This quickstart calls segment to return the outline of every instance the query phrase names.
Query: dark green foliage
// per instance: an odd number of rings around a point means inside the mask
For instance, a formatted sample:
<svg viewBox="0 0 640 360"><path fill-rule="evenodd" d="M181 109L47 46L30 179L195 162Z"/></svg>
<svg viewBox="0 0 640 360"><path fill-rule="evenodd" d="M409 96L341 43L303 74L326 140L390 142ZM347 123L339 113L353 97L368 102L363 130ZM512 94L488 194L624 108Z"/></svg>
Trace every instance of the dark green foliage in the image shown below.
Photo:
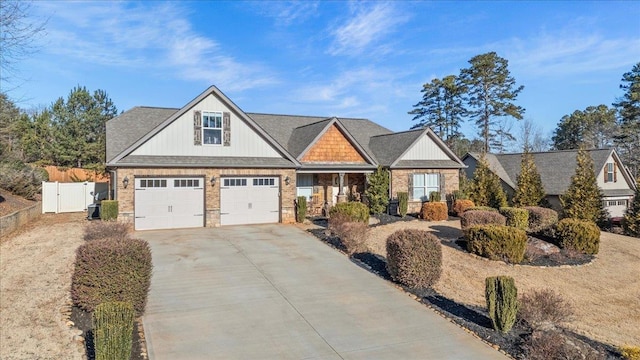
<svg viewBox="0 0 640 360"><path fill-rule="evenodd" d="M596 179L593 161L589 153L581 148L577 155L577 165L575 174L572 176L570 185L565 194L560 196L560 200L563 207L563 213L565 217L593 222L599 224L607 223L608 214L604 208L603 203L603 196Z"/></svg>
<svg viewBox="0 0 640 360"><path fill-rule="evenodd" d="M486 206L472 206L468 208L464 211L489 211L498 213L500 211L497 209L492 207Z"/></svg>
<svg viewBox="0 0 640 360"><path fill-rule="evenodd" d="M393 280L413 289L425 289L435 284L441 275L442 254L441 245L438 239L431 232L410 229L408 230L398 230L388 237L386 242L387 258L387 269Z"/></svg>
<svg viewBox="0 0 640 360"><path fill-rule="evenodd" d="M540 175L538 171L532 155L526 148L525 151L522 155L521 164L521 170L517 177L517 187L513 199L513 205L517 207L532 206L538 206L545 197L545 194Z"/></svg>
<svg viewBox="0 0 640 360"><path fill-rule="evenodd" d="M474 254L494 260L501 260L509 263L516 264L521 263L524 258L526 248L527 238L526 232L522 230L507 226L491 225L481 225L479 226L472 226L465 230L465 237L467 241L467 250Z"/></svg>
<svg viewBox="0 0 640 360"><path fill-rule="evenodd" d="M397 194L399 205L399 212L401 216L401 217L405 217L408 211L408 193L406 192L398 192Z"/></svg>
<svg viewBox="0 0 640 360"><path fill-rule="evenodd" d="M597 254L599 250L600 234L600 230L596 224L588 221L567 218L559 221L556 226L556 232L559 242L560 247L571 249L588 254Z"/></svg>
<svg viewBox="0 0 640 360"><path fill-rule="evenodd" d="M441 193L436 191L432 191L434 192L430 192L429 197L429 202L440 202L441 200Z"/></svg>
<svg viewBox="0 0 640 360"><path fill-rule="evenodd" d="M461 224L461 228L463 231L472 226L481 225L497 225L506 226L506 218L502 215L495 211L470 210L466 210L460 217Z"/></svg>
<svg viewBox="0 0 640 360"><path fill-rule="evenodd" d="M461 136L459 129L464 116L466 112L463 102L463 96L465 92L465 87L456 76L450 75L441 79L435 78L429 83L424 84L422 89L423 97L421 101L414 106L414 109L408 113L416 116L412 120L420 121L411 128L420 128L429 127L442 139L450 146L451 140Z"/></svg>
<svg viewBox="0 0 640 360"><path fill-rule="evenodd" d="M554 226L558 221L558 213L552 209L536 206L532 206L523 208L529 212L528 219L529 224L527 231L531 233L538 233L542 231L546 230Z"/></svg>
<svg viewBox="0 0 640 360"><path fill-rule="evenodd" d="M101 220L106 221L116 220L118 216L119 211L118 204L118 200L102 200L101 205L100 214Z"/></svg>
<svg viewBox="0 0 640 360"><path fill-rule="evenodd" d="M523 230L527 231L529 223L529 213L526 209L511 207L505 207L499 209L500 214L506 217L506 225L514 227Z"/></svg>
<svg viewBox="0 0 640 360"><path fill-rule="evenodd" d="M369 220L369 208L364 204L360 202L347 202L345 203L339 203L330 209L330 217L336 216L336 214L343 215L347 217L347 221L351 222L358 221L363 223L368 224Z"/></svg>
<svg viewBox="0 0 640 360"><path fill-rule="evenodd" d="M369 201L369 204L372 214L380 214L384 212L389 202L389 174L388 170L382 168L382 166L378 166L377 170L368 177L368 186L365 193Z"/></svg>
<svg viewBox="0 0 640 360"><path fill-rule="evenodd" d="M446 203L440 202L427 202L423 204L419 217L427 221L440 221L448 219L448 211Z"/></svg>
<svg viewBox="0 0 640 360"><path fill-rule="evenodd" d="M504 144L494 141L502 137L514 137L504 129L498 126L497 118L512 117L518 120L522 119L525 109L514 104L519 93L523 90L523 86L516 87L515 79L509 73L507 60L498 56L495 52L478 55L469 60L471 67L461 70L460 78L468 90L466 101L469 108L469 117L474 120L479 131L480 138L484 140L484 153L490 152L490 144L500 151Z"/></svg>
<svg viewBox="0 0 640 360"><path fill-rule="evenodd" d="M84 241L90 241L109 238L127 239L129 237L130 225L124 223L109 221L110 222L98 221L92 221L85 227L84 236Z"/></svg>
<svg viewBox="0 0 640 360"><path fill-rule="evenodd" d="M87 242L76 250L75 268L72 277L71 293L74 304L87 311L93 311L101 302L124 301L132 303L137 314L141 315L144 311L152 273L152 266L151 251L147 242L139 239L127 239L110 238Z"/></svg>
<svg viewBox="0 0 640 360"><path fill-rule="evenodd" d="M464 171L460 171L459 180L459 189L453 191L454 200L460 199L462 200L466 200L470 199L470 196L472 181L466 177L466 173Z"/></svg>
<svg viewBox="0 0 640 360"><path fill-rule="evenodd" d="M622 225L624 230L627 235L636 237L640 237L640 180L639 178L637 187L635 191L634 199L626 211L624 216Z"/></svg>
<svg viewBox="0 0 640 360"><path fill-rule="evenodd" d="M590 149L597 149L610 147L615 130L616 122L616 111L603 104L596 106L589 106L584 111L576 110L570 115L564 115L558 124L552 139L554 148L560 150L573 150L581 148Z"/></svg>
<svg viewBox="0 0 640 360"><path fill-rule="evenodd" d="M619 116L618 127L614 140L624 164L629 167L633 176L637 177L640 176L640 142L640 62L637 62L630 71L623 74L620 87L624 91L624 95L620 98L613 105L617 108Z"/></svg>
<svg viewBox="0 0 640 360"><path fill-rule="evenodd" d="M507 206L507 199L499 178L490 168L485 156L483 156L479 159L470 187L470 199L478 206L488 206L496 209Z"/></svg>
<svg viewBox="0 0 640 360"><path fill-rule="evenodd" d="M296 222L301 223L305 221L307 210L307 198L304 196L298 196L296 202Z"/></svg>
<svg viewBox="0 0 640 360"><path fill-rule="evenodd" d="M130 359L133 341L134 320L135 314L132 304L125 302L106 302L97 306L92 315L93 329L96 360L113 360Z"/></svg>
<svg viewBox="0 0 640 360"><path fill-rule="evenodd" d="M499 276L497 277L487 277L485 281L485 296L487 305L487 309L493 325L494 329L503 333L508 333L515 323L518 309L517 290L514 279L507 276Z"/></svg>

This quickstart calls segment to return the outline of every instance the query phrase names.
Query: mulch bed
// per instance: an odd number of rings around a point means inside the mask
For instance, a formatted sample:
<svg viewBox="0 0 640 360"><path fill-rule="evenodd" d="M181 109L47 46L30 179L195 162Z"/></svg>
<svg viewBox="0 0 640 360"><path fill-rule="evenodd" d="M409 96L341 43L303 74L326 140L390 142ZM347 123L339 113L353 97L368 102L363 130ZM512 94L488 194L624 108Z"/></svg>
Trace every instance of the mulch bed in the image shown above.
<svg viewBox="0 0 640 360"><path fill-rule="evenodd" d="M88 360L95 360L95 349L93 333L92 318L91 313L74 306L72 308L71 319L74 323L76 328L83 331L82 335L85 339L85 348ZM138 330L139 324L137 320L134 325L132 351L130 360L146 360L148 359L141 354L143 349L142 344L144 341L140 336Z"/></svg>
<svg viewBox="0 0 640 360"><path fill-rule="evenodd" d="M508 334L503 334L493 329L490 318L484 308L458 303L439 294L433 289L414 290L398 284L406 291L419 297L419 301L436 309L453 322L471 331L485 341L499 348L516 359L525 359L524 346L527 339L531 336L532 329L519 320ZM388 281L393 282L386 268L386 259L380 255L367 252L354 254L351 259L356 264ZM565 329L560 329L563 334L577 341L583 342L588 346L599 351L603 359L621 359L621 355L615 347L588 338ZM312 229L308 231L322 241L343 252L346 250L338 237L333 236L325 229ZM527 264L537 266L554 266L571 264L575 254L564 255L546 259L539 258L536 263ZM467 252L459 240L449 240L443 239L442 244ZM389 219L392 223L394 219Z"/></svg>

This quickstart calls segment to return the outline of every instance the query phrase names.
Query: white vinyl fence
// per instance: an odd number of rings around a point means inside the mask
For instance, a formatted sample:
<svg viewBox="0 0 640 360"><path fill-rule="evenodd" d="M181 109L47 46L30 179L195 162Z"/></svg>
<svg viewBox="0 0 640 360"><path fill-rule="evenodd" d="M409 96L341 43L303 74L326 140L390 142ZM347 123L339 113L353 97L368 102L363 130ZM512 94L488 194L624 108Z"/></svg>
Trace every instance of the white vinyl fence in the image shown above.
<svg viewBox="0 0 640 360"><path fill-rule="evenodd" d="M53 212L53 213L76 212L86 211L88 206L95 203L99 199L105 199L108 192L108 183L81 182L75 183L42 182L42 213Z"/></svg>

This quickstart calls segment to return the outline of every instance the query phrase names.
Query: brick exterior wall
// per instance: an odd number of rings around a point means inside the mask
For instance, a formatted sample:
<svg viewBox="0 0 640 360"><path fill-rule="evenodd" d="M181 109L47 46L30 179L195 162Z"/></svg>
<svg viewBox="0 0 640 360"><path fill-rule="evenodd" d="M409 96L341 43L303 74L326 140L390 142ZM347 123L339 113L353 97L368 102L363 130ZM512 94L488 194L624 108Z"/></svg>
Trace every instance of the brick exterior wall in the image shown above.
<svg viewBox="0 0 640 360"><path fill-rule="evenodd" d="M119 203L119 221L132 221L134 213L134 193L136 176L161 176L165 177L180 176L206 177L204 182L206 221L206 226L220 226L220 176L280 176L280 195L281 223L295 223L295 215L294 201L296 194L296 173L294 169L223 169L201 168L119 168L117 172L117 199ZM123 187L122 181L126 175L129 179L129 184L127 188ZM213 175L217 180L215 186L211 186L209 181ZM289 186L285 184L284 179L288 176L290 180Z"/></svg>
<svg viewBox="0 0 640 360"><path fill-rule="evenodd" d="M397 192L408 192L409 176L415 173L437 173L444 174L445 178L445 194L441 194L444 202L448 195L454 191L459 189L459 169L391 169L391 190L392 198L397 198ZM411 201L411 194L409 194L408 212L413 213L420 212L422 203L419 201Z"/></svg>
<svg viewBox="0 0 640 360"><path fill-rule="evenodd" d="M349 141L334 124L307 152L301 160L303 162L327 162L350 163L366 163L365 159L358 152Z"/></svg>

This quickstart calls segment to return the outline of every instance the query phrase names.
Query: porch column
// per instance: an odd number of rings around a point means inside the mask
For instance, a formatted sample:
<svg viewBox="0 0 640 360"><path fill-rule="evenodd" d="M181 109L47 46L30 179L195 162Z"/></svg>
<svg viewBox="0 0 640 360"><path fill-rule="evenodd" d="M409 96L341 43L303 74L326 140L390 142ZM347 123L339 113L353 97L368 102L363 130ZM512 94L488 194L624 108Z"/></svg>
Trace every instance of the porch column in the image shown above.
<svg viewBox="0 0 640 360"><path fill-rule="evenodd" d="M341 172L337 175L339 175L339 188L337 198L337 203L347 202L346 201L346 195L345 195L343 190L344 184L344 179L345 173Z"/></svg>

